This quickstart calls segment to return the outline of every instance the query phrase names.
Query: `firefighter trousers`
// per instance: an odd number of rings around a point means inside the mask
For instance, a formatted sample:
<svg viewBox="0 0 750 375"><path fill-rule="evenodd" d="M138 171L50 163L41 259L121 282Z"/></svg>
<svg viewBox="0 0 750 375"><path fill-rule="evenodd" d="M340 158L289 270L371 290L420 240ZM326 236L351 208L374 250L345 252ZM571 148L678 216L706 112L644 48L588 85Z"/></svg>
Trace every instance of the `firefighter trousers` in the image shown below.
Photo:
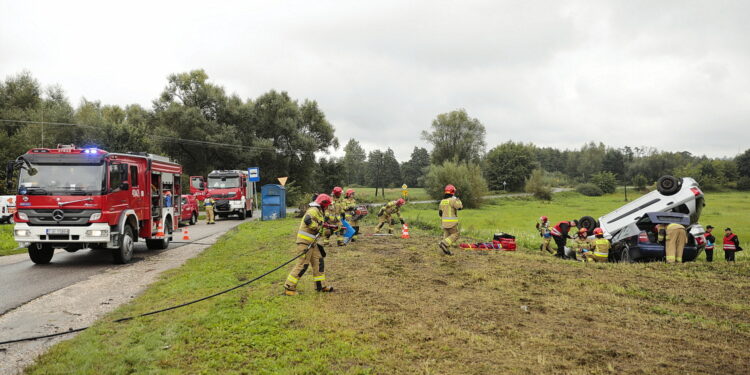
<svg viewBox="0 0 750 375"><path fill-rule="evenodd" d="M550 247L551 237L543 237L542 240L542 242L540 246L540 250L550 252L548 253L553 254L556 252Z"/></svg>
<svg viewBox="0 0 750 375"><path fill-rule="evenodd" d="M325 285L325 268L324 259L317 245L313 244L305 255L297 259L297 262L289 274L284 285L285 289L295 291L300 278L304 275L308 268L312 267L313 279L316 285L316 289L319 290L323 289ZM308 245L304 244L297 244L297 252L299 253L305 250Z"/></svg>
<svg viewBox="0 0 750 375"><path fill-rule="evenodd" d="M442 243L448 247L454 246L457 241L459 237L459 230L458 226L455 226L451 228L443 228L443 238Z"/></svg>
<svg viewBox="0 0 750 375"><path fill-rule="evenodd" d="M666 258L667 263L681 263L683 254L684 248L687 242L687 237L685 229L681 228L672 228L667 230L667 240L665 248Z"/></svg>
<svg viewBox="0 0 750 375"><path fill-rule="evenodd" d="M586 252L588 253L584 253L583 257L586 262L593 262L597 263L608 262L608 256L598 256L596 255L592 252Z"/></svg>
<svg viewBox="0 0 750 375"><path fill-rule="evenodd" d="M207 223L214 223L215 221L214 207L212 206L207 206L205 207L207 219Z"/></svg>
<svg viewBox="0 0 750 375"><path fill-rule="evenodd" d="M388 226L388 233L391 234L393 233L393 223L391 215L389 215L383 214L383 215L379 217L379 224L378 224L376 233L380 233L381 230L386 223Z"/></svg>
<svg viewBox="0 0 750 375"><path fill-rule="evenodd" d="M567 238L566 237L558 236L552 236L557 246L557 250L556 255L562 258L563 257L565 256L565 247L567 242Z"/></svg>

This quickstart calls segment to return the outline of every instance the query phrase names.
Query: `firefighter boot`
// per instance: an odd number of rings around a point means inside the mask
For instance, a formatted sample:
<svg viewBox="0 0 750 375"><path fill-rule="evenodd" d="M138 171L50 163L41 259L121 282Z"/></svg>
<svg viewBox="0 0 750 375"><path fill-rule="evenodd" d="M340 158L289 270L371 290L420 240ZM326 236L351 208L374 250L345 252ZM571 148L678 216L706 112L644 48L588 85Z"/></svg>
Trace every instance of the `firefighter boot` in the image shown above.
<svg viewBox="0 0 750 375"><path fill-rule="evenodd" d="M296 290L292 290L288 289L285 288L284 294L287 296L293 296L297 295L297 291Z"/></svg>
<svg viewBox="0 0 750 375"><path fill-rule="evenodd" d="M334 291L334 288L331 286L325 286L327 287L323 287L315 290L318 292L327 293L329 293Z"/></svg>
<svg viewBox="0 0 750 375"><path fill-rule="evenodd" d="M449 249L447 245L445 243L441 241L439 244L440 249L447 255L452 255L452 253Z"/></svg>

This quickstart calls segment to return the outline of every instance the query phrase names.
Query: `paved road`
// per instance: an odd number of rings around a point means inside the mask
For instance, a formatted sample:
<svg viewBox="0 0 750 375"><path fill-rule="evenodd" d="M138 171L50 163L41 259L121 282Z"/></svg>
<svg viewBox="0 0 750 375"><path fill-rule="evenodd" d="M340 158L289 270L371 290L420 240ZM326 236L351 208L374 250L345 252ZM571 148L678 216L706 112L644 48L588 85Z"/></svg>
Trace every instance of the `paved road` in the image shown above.
<svg viewBox="0 0 750 375"><path fill-rule="evenodd" d="M110 252L105 250L80 250L74 253L70 253L58 249L49 265L36 265L30 261L27 254L22 254L0 257L0 316L25 303L39 297L87 279L94 275L101 273L114 267L123 267L112 263L112 257ZM224 232L243 222L229 217L228 219L219 219L215 225L207 225L203 222L193 226L188 226L189 231L192 241L199 242L201 238ZM132 262L136 263L159 254L179 250L185 243L173 243L165 250L148 250L143 242L137 242ZM173 241L182 241L181 233L174 233Z"/></svg>

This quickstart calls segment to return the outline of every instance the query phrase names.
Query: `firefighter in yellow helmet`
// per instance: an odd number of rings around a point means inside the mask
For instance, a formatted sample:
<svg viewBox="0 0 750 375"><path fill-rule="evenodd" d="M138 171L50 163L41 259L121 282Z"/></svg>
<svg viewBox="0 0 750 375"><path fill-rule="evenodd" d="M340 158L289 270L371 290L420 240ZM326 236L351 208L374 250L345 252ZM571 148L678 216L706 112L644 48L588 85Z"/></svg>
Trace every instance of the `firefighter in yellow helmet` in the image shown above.
<svg viewBox="0 0 750 375"><path fill-rule="evenodd" d="M306 251L305 255L299 258L296 264L289 274L284 285L286 295L297 295L296 289L299 280L310 267L312 267L313 278L318 292L333 292L333 287L325 286L325 272L324 259L326 255L323 247L317 244L317 238L323 230L325 225L324 212L332 201L331 197L325 194L319 194L309 206L301 221L296 238L297 249L298 253Z"/></svg>
<svg viewBox="0 0 750 375"><path fill-rule="evenodd" d="M327 247L330 243L330 238L333 237L336 241L338 246L345 246L343 235L341 219L344 213L344 208L342 193L343 189L337 186L332 189L332 202L325 211L325 220L330 226L339 228L335 230L329 229L325 229L324 236L323 245Z"/></svg>
<svg viewBox="0 0 750 375"><path fill-rule="evenodd" d="M455 196L456 190L455 186L448 184L444 190L444 197L439 204L439 216L441 217L443 233L443 238L439 245L440 249L447 255L452 255L450 248L459 239L458 213L463 207L461 200Z"/></svg>
<svg viewBox="0 0 750 375"><path fill-rule="evenodd" d="M664 243L665 249L665 258L667 263L681 263L685 245L687 242L687 234L685 226L677 223L671 223L669 224L658 224L658 241Z"/></svg>
<svg viewBox="0 0 750 375"><path fill-rule="evenodd" d="M604 236L604 231L600 228L595 228L593 232L596 238L593 241L593 252L589 252L583 255L586 262L607 262L611 245L609 241Z"/></svg>
<svg viewBox="0 0 750 375"><path fill-rule="evenodd" d="M345 214L345 218L355 231L353 236L351 237L351 241L356 241L357 235L359 232L359 221L355 220L355 216L357 208L357 203L355 197L355 191L352 189L347 189L343 203L343 207Z"/></svg>
<svg viewBox="0 0 750 375"><path fill-rule="evenodd" d="M376 233L380 233L383 226L387 223L388 225L388 233L392 234L393 232L394 219L391 217L395 215L399 220L402 225L405 223L400 213L400 207L405 204L405 199L397 199L399 200L392 201L381 207L378 213L379 223L377 227Z"/></svg>

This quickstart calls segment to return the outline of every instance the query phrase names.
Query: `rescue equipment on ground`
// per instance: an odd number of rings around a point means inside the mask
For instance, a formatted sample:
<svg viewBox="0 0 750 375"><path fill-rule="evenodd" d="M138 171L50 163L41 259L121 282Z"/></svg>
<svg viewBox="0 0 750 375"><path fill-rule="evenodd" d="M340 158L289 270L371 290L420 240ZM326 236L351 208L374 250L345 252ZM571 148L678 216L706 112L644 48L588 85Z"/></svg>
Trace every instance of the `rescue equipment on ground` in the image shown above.
<svg viewBox="0 0 750 375"><path fill-rule="evenodd" d="M463 243L458 246L465 249L492 250L515 251L517 248L515 236L505 233L496 233L493 237L493 242L475 243L470 244L468 243Z"/></svg>

